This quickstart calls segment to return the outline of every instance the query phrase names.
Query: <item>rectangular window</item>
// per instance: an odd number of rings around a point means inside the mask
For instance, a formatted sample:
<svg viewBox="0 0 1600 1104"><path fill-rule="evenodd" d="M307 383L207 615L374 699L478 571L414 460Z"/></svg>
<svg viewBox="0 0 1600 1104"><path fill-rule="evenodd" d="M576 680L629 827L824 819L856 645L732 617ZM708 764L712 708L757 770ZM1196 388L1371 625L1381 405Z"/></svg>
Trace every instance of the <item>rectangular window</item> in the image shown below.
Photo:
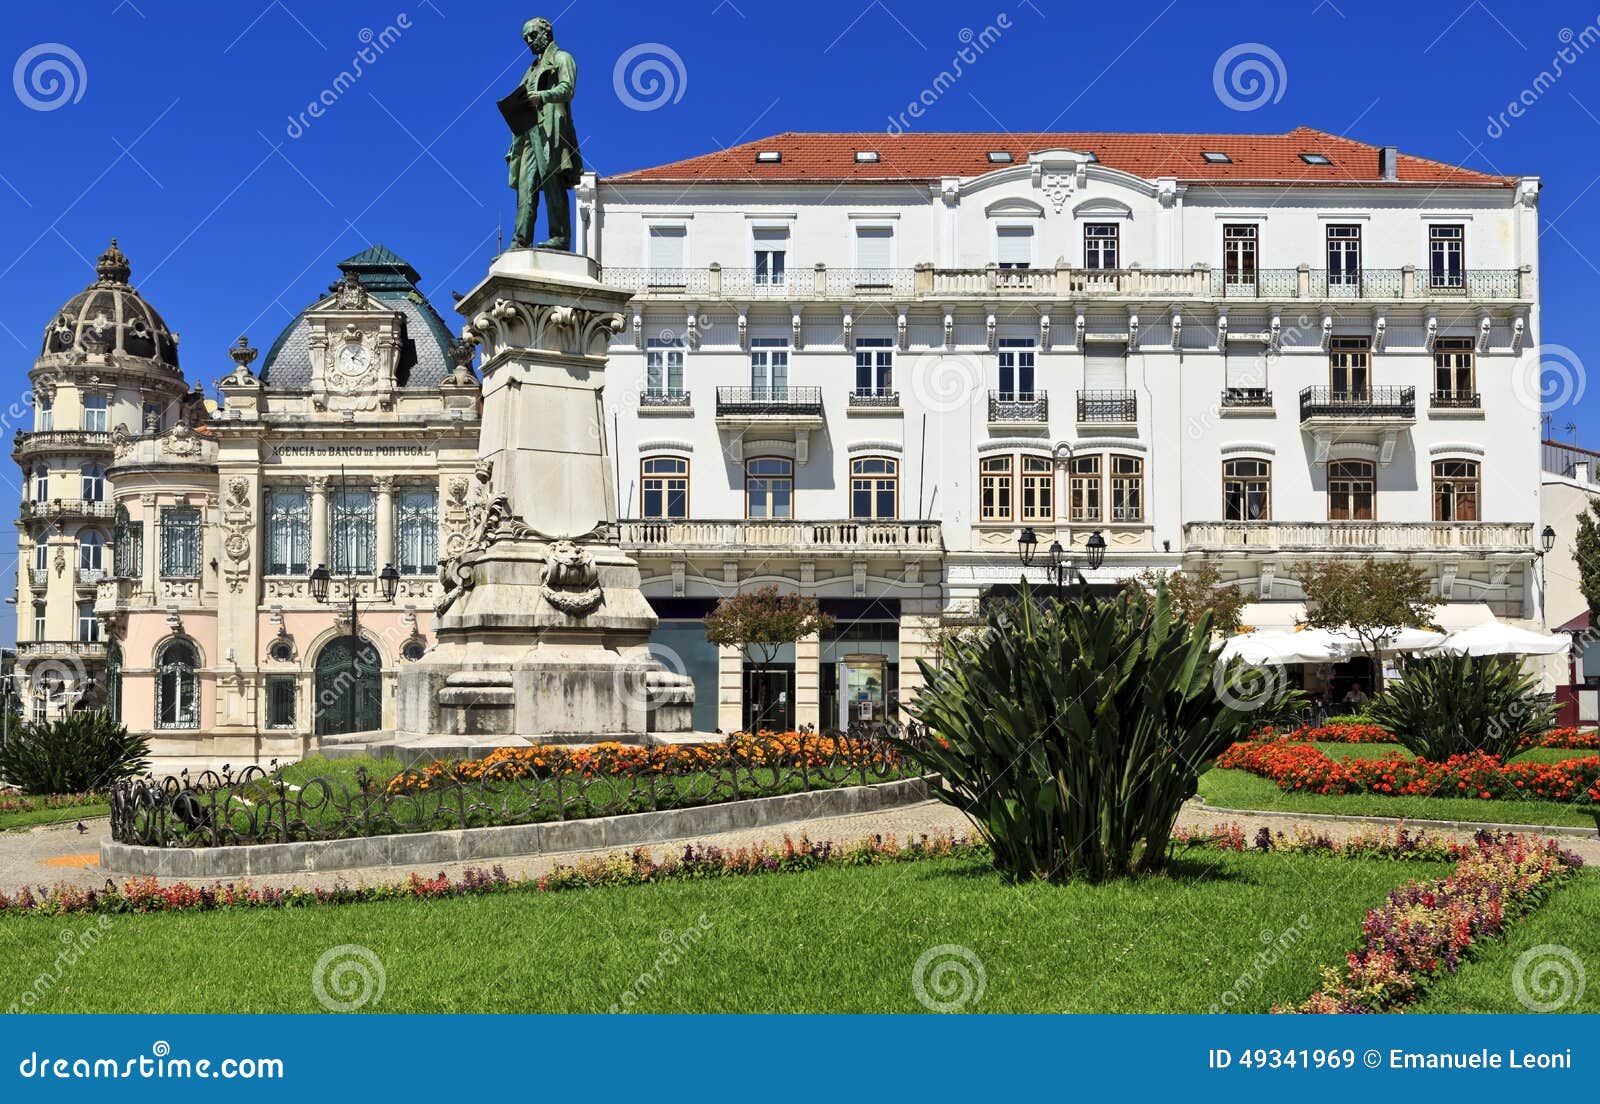
<svg viewBox="0 0 1600 1104"><path fill-rule="evenodd" d="M1458 405L1475 405L1477 398L1475 383L1473 340L1469 338L1436 338L1434 350L1434 396L1436 403Z"/></svg>
<svg viewBox="0 0 1600 1104"><path fill-rule="evenodd" d="M36 408L35 427L38 432L49 432L54 430L53 407L53 398L41 395L36 398Z"/></svg>
<svg viewBox="0 0 1600 1104"><path fill-rule="evenodd" d="M100 641L100 624L95 615L93 602L84 601L77 604L77 641L87 643Z"/></svg>
<svg viewBox="0 0 1600 1104"><path fill-rule="evenodd" d="M268 493L266 502L267 540L265 574L303 576L309 573L310 518L307 491L273 487Z"/></svg>
<svg viewBox="0 0 1600 1104"><path fill-rule="evenodd" d="M1264 399L1268 388L1268 349L1264 343L1252 341L1228 342L1225 357L1225 387L1228 398L1237 401L1246 401L1252 399Z"/></svg>
<svg viewBox="0 0 1600 1104"><path fill-rule="evenodd" d="M893 392L893 367L894 355L892 339L887 338L865 338L856 340L855 357L855 394L864 397L889 397Z"/></svg>
<svg viewBox="0 0 1600 1104"><path fill-rule="evenodd" d="M84 399L83 426L84 430L94 432L105 432L108 427L108 401L105 395L87 395Z"/></svg>
<svg viewBox="0 0 1600 1104"><path fill-rule="evenodd" d="M786 282L786 256L789 239L788 227L757 227L753 229L754 253L754 283L759 286L782 287Z"/></svg>
<svg viewBox="0 0 1600 1104"><path fill-rule="evenodd" d="M1434 521L1467 522L1479 520L1479 463L1467 460L1442 460L1433 463Z"/></svg>
<svg viewBox="0 0 1600 1104"><path fill-rule="evenodd" d="M46 626L46 604L42 602L35 602L33 608L33 640L40 641L45 640Z"/></svg>
<svg viewBox="0 0 1600 1104"><path fill-rule="evenodd" d="M1014 486L1012 456L1007 455L980 459L980 521L1012 521Z"/></svg>
<svg viewBox="0 0 1600 1104"><path fill-rule="evenodd" d="M334 575L372 575L374 571L376 524L373 495L370 489L336 490L328 496L329 519L330 569Z"/></svg>
<svg viewBox="0 0 1600 1104"><path fill-rule="evenodd" d="M1031 339L1000 339L997 357L1000 401L1032 401L1035 397L1035 351Z"/></svg>
<svg viewBox="0 0 1600 1104"><path fill-rule="evenodd" d="M868 283L877 283L871 274L886 273L893 263L894 229L887 226L857 226L855 237L856 258L856 269L869 270ZM859 276L856 282L859 286L863 282Z"/></svg>
<svg viewBox="0 0 1600 1104"><path fill-rule="evenodd" d="M1143 505L1142 460L1137 457L1113 454L1110 458L1111 479L1110 498L1111 509L1109 520L1113 522L1135 522L1143 520Z"/></svg>
<svg viewBox="0 0 1600 1104"><path fill-rule="evenodd" d="M267 715L267 728L286 729L295 726L296 682L294 676L271 676L266 681Z"/></svg>
<svg viewBox="0 0 1600 1104"><path fill-rule="evenodd" d="M197 507L166 507L160 513L161 575L166 578L198 578L201 573L201 514Z"/></svg>
<svg viewBox="0 0 1600 1104"><path fill-rule="evenodd" d="M653 396L683 396L684 352L680 342L675 338L653 339L647 343L646 362L646 393Z"/></svg>
<svg viewBox="0 0 1600 1104"><path fill-rule="evenodd" d="M750 356L751 368L750 383L753 401L783 401L787 399L789 351L785 339L752 339Z"/></svg>
<svg viewBox="0 0 1600 1104"><path fill-rule="evenodd" d="M1369 345L1366 338L1336 338L1331 341L1330 354L1330 389L1336 402L1360 402L1369 399L1371 386Z"/></svg>
<svg viewBox="0 0 1600 1104"><path fill-rule="evenodd" d="M84 502L99 503L104 501L105 482L103 469L97 464L90 463L83 466L80 470L80 496Z"/></svg>
<svg viewBox="0 0 1600 1104"><path fill-rule="evenodd" d="M642 517L653 519L683 519L687 517L689 463L686 459L675 457L648 457L642 461L641 476L641 503Z"/></svg>
<svg viewBox="0 0 1600 1104"><path fill-rule="evenodd" d="M42 537L34 547L34 570L41 572L47 572L49 563L49 546Z"/></svg>
<svg viewBox="0 0 1600 1104"><path fill-rule="evenodd" d="M748 461L746 468L747 517L754 519L786 519L792 517L793 478L793 464L791 460L776 458L759 458Z"/></svg>
<svg viewBox="0 0 1600 1104"><path fill-rule="evenodd" d="M1104 224L1085 224L1084 229L1084 268L1091 270L1117 269L1119 265L1120 243L1120 228L1118 223Z"/></svg>
<svg viewBox="0 0 1600 1104"><path fill-rule="evenodd" d="M1026 522L1051 521L1054 517L1054 462L1048 458L1024 455L1020 457L1021 479L1021 520Z"/></svg>
<svg viewBox="0 0 1600 1104"><path fill-rule="evenodd" d="M996 228L996 258L997 266L1002 269L1025 269L1033 266L1033 226L1000 226Z"/></svg>
<svg viewBox="0 0 1600 1104"><path fill-rule="evenodd" d="M1361 260L1361 229L1359 225L1328 225L1326 232L1327 262L1327 280L1330 293L1359 295Z"/></svg>
<svg viewBox="0 0 1600 1104"><path fill-rule="evenodd" d="M1223 258L1224 280L1229 287L1255 288L1258 272L1257 263L1258 227L1253 224L1229 224L1224 226L1223 239Z"/></svg>
<svg viewBox="0 0 1600 1104"><path fill-rule="evenodd" d="M114 532L113 561L114 574L119 578L140 578L143 571L142 565L144 526L143 520L135 522L128 519L120 506L119 515Z"/></svg>
<svg viewBox="0 0 1600 1104"><path fill-rule="evenodd" d="M398 490L394 496L395 552L399 574L408 576L433 575L437 570L437 542L438 538L437 491L432 487L406 487Z"/></svg>
<svg viewBox="0 0 1600 1104"><path fill-rule="evenodd" d="M655 225L648 228L647 250L648 284L653 287L685 287L687 282L686 265L686 247L687 231L684 225Z"/></svg>
<svg viewBox="0 0 1600 1104"><path fill-rule="evenodd" d="M1223 469L1224 520L1240 522L1270 520L1270 462L1251 458L1224 461Z"/></svg>
<svg viewBox="0 0 1600 1104"><path fill-rule="evenodd" d="M1369 461L1335 461L1328 464L1329 521L1373 521L1375 510L1375 465Z"/></svg>
<svg viewBox="0 0 1600 1104"><path fill-rule="evenodd" d="M898 461L888 458L869 457L853 460L851 464L851 518L856 519L892 519L897 517Z"/></svg>
<svg viewBox="0 0 1600 1104"><path fill-rule="evenodd" d="M1438 290L1459 290L1465 288L1464 269L1464 225L1429 225L1429 267L1431 288Z"/></svg>
<svg viewBox="0 0 1600 1104"><path fill-rule="evenodd" d="M48 501L49 493L49 486L48 471L42 464L35 467L33 474L33 501L42 503Z"/></svg>
<svg viewBox="0 0 1600 1104"><path fill-rule="evenodd" d="M1127 389L1127 347L1120 344L1112 345L1098 344L1090 347L1091 351L1085 354L1085 390L1092 392L1119 392Z"/></svg>
<svg viewBox="0 0 1600 1104"><path fill-rule="evenodd" d="M1070 520L1076 522L1095 522L1101 520L1101 457L1097 455L1073 457L1070 463Z"/></svg>

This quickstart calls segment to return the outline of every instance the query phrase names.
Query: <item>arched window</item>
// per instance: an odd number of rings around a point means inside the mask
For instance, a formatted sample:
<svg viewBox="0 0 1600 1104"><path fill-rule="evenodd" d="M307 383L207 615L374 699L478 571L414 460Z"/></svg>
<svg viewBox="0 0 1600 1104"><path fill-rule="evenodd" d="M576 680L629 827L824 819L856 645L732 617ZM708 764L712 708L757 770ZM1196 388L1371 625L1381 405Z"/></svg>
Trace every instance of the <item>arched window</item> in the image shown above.
<svg viewBox="0 0 1600 1104"><path fill-rule="evenodd" d="M33 501L40 503L48 501L49 486L48 471L44 465L40 464L35 466L32 473L33 495Z"/></svg>
<svg viewBox="0 0 1600 1104"><path fill-rule="evenodd" d="M1223 462L1224 519L1230 521L1256 521L1270 519L1270 462L1260 459L1232 459Z"/></svg>
<svg viewBox="0 0 1600 1104"><path fill-rule="evenodd" d="M113 573L120 578L137 578L142 575L142 553L144 522L135 523L131 521L125 504L118 503L114 514L113 545Z"/></svg>
<svg viewBox="0 0 1600 1104"><path fill-rule="evenodd" d="M105 536L97 530L87 530L79 533L79 568L81 572L100 573L104 567Z"/></svg>
<svg viewBox="0 0 1600 1104"><path fill-rule="evenodd" d="M162 646L157 655L156 708L155 727L159 729L198 729L199 699L196 672L198 656L194 645L188 640L174 639Z"/></svg>
<svg viewBox="0 0 1600 1104"><path fill-rule="evenodd" d="M765 457L748 460L746 467L746 487L747 517L754 519L787 519L793 517L793 462L788 459Z"/></svg>
<svg viewBox="0 0 1600 1104"><path fill-rule="evenodd" d="M1375 517L1375 463L1364 460L1331 461L1328 465L1328 520L1369 521Z"/></svg>
<svg viewBox="0 0 1600 1104"><path fill-rule="evenodd" d="M979 521L996 521L1046 522L1054 520L1055 467L1052 458L1025 454L984 457L980 462L979 480L980 496Z"/></svg>
<svg viewBox="0 0 1600 1104"><path fill-rule="evenodd" d="M852 460L851 465L851 517L857 519L892 519L898 517L898 461L891 458L868 457Z"/></svg>
<svg viewBox="0 0 1600 1104"><path fill-rule="evenodd" d="M657 456L644 458L641 465L641 517L654 519L682 519L687 517L689 461L680 457Z"/></svg>
<svg viewBox="0 0 1600 1104"><path fill-rule="evenodd" d="M80 467L81 485L80 497L86 502L98 503L104 501L105 483L104 470L99 464L89 463Z"/></svg>
<svg viewBox="0 0 1600 1104"><path fill-rule="evenodd" d="M1442 460L1433 462L1434 517L1435 521L1479 521L1480 466L1478 462L1466 460Z"/></svg>

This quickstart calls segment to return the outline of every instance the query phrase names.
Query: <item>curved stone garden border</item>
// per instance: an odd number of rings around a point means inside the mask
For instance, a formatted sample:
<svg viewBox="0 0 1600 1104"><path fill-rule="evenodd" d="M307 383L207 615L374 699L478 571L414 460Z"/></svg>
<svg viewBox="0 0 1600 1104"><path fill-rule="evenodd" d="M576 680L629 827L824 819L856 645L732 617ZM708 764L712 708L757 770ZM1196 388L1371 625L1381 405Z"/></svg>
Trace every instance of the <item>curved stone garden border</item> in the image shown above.
<svg viewBox="0 0 1600 1104"><path fill-rule="evenodd" d="M777 795L687 808L576 820L299 842L204 848L159 848L104 840L100 846L100 865L109 872L175 878L228 878L388 866L404 867L634 846L827 817L855 815L919 803L930 798L927 778L911 778L884 783Z"/></svg>
<svg viewBox="0 0 1600 1104"><path fill-rule="evenodd" d="M1306 820L1339 823L1443 829L1467 832L1483 830L1586 839L1600 838L1600 828L1592 829L1574 826L1549 825L1508 822L1464 821L1417 818L1386 817L1279 810L1255 810L1216 806L1200 801L1190 807L1203 812L1234 816L1273 818L1300 821Z"/></svg>

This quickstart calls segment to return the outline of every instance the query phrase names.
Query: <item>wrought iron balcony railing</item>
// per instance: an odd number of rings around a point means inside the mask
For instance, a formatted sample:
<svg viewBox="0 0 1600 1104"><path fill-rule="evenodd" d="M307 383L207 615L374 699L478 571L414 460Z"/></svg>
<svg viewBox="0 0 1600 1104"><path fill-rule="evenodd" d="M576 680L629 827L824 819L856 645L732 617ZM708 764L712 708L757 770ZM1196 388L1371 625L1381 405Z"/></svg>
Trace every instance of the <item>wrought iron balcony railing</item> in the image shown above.
<svg viewBox="0 0 1600 1104"><path fill-rule="evenodd" d="M991 390L988 397L988 421L992 423L1008 422L1019 423L1048 423L1048 397L1046 391L1020 392L1010 392Z"/></svg>
<svg viewBox="0 0 1600 1104"><path fill-rule="evenodd" d="M1226 408L1272 408L1272 391L1262 388L1247 388L1235 387L1224 389L1221 394L1221 405Z"/></svg>
<svg viewBox="0 0 1600 1104"><path fill-rule="evenodd" d="M78 498L68 499L59 498L43 502L25 501L21 503L20 517L24 519L51 517L75 517L99 519L111 519L115 510L111 503Z"/></svg>
<svg viewBox="0 0 1600 1104"><path fill-rule="evenodd" d="M898 407L900 403L900 394L897 390L887 389L872 389L862 390L858 389L852 392L849 397L849 407Z"/></svg>
<svg viewBox="0 0 1600 1104"><path fill-rule="evenodd" d="M1481 395L1475 391L1434 391L1431 395L1431 407L1438 409L1481 409Z"/></svg>
<svg viewBox="0 0 1600 1104"><path fill-rule="evenodd" d="M639 402L640 407L661 408L689 408L691 404L690 392L683 390L647 390L640 393Z"/></svg>
<svg viewBox="0 0 1600 1104"><path fill-rule="evenodd" d="M1137 393L1130 390L1080 390L1077 395L1077 421L1081 423L1133 423L1137 421Z"/></svg>
<svg viewBox="0 0 1600 1104"><path fill-rule="evenodd" d="M821 387L768 386L764 387L718 387L716 393L716 416L765 415L796 415L819 416L824 412Z"/></svg>
<svg viewBox="0 0 1600 1104"><path fill-rule="evenodd" d="M1300 394L1301 420L1319 417L1360 419L1373 418L1409 418L1415 415L1415 388L1387 386L1358 389L1337 389L1330 387L1314 386L1305 388Z"/></svg>

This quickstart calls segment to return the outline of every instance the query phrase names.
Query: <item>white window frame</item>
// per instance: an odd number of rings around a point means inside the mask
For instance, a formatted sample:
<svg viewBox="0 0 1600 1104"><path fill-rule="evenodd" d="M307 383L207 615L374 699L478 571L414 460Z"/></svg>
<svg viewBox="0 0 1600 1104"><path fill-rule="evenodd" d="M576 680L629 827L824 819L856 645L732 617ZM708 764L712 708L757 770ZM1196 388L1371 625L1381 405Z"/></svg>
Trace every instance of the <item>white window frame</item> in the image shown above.
<svg viewBox="0 0 1600 1104"><path fill-rule="evenodd" d="M643 225L642 253L643 266L647 274L656 270L652 248L652 232L656 230L674 229L680 231L682 236L682 259L681 270L687 273L692 267L689 228L689 216L672 218L646 219Z"/></svg>
<svg viewBox="0 0 1600 1104"><path fill-rule="evenodd" d="M896 222L890 220L874 219L852 219L850 229L852 253L852 267L857 270L872 269L892 270L898 267L898 235ZM889 242L889 253L887 265L863 265L860 255L861 230L886 231Z"/></svg>
<svg viewBox="0 0 1600 1104"><path fill-rule="evenodd" d="M1001 241L1006 236L1005 231L1025 231L1028 241L1028 258L1024 267L1028 269L1038 268L1038 219L998 219L993 222L991 234L992 244L991 254L997 266L1006 266L1002 260Z"/></svg>
<svg viewBox="0 0 1600 1104"><path fill-rule="evenodd" d="M748 255L751 259L751 280L753 286L780 288L788 287L795 266L791 263L795 238L793 220L767 218L763 219L750 219L747 224ZM758 231L775 231L782 230L785 236L784 259L784 274L782 279L774 281L769 277L765 283L757 284L756 272L757 268L756 257L759 252L773 252L763 248L758 236Z"/></svg>
<svg viewBox="0 0 1600 1104"><path fill-rule="evenodd" d="M88 393L83 396L83 430L90 432L106 432L109 426L111 402L105 394ZM91 419L91 414L98 414L99 418ZM98 421L100 425L92 425L91 420Z"/></svg>
<svg viewBox="0 0 1600 1104"><path fill-rule="evenodd" d="M41 395L36 397L35 412L35 430L41 432L49 432L54 430L54 403L53 396L45 396Z"/></svg>

